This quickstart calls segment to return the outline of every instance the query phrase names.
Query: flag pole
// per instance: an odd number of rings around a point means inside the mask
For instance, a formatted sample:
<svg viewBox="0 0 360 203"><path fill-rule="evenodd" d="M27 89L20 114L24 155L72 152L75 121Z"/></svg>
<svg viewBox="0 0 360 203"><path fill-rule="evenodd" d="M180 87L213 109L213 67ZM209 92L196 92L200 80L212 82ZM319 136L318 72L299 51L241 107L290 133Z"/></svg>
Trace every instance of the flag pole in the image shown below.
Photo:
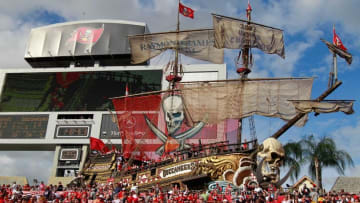
<svg viewBox="0 0 360 203"><path fill-rule="evenodd" d="M337 57L335 53L333 53L333 58L334 72L334 76L335 82L338 81L337 66Z"/></svg>
<svg viewBox="0 0 360 203"><path fill-rule="evenodd" d="M176 29L177 35L176 39L177 38L175 54L175 58L174 71L173 69L175 77L179 76L178 75L178 58L179 52L178 54L179 45L178 36L180 29L180 11L179 13L180 0L178 0L177 18L177 27ZM172 87L174 90L175 86L175 81L173 81Z"/></svg>
<svg viewBox="0 0 360 203"><path fill-rule="evenodd" d="M179 32L180 30L180 22L179 24L180 20L179 22L180 16L179 18L180 14L179 10L180 0L178 0L178 8L177 12L178 10L177 15L177 30L175 31Z"/></svg>
<svg viewBox="0 0 360 203"><path fill-rule="evenodd" d="M335 83L338 79L337 74L337 58L336 53L333 53L333 67L334 75ZM333 35L335 35L335 24L333 24ZM338 45L336 44L335 44L336 46ZM334 36L333 37L334 39Z"/></svg>

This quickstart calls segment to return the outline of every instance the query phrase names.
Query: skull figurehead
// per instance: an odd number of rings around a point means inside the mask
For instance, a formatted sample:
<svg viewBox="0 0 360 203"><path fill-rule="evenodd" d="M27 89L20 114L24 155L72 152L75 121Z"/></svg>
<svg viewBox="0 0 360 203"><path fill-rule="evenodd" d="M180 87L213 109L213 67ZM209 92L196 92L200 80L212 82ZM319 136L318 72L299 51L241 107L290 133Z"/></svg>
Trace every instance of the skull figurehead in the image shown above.
<svg viewBox="0 0 360 203"><path fill-rule="evenodd" d="M282 164L284 159L285 153L284 149L282 145L277 139L273 138L268 138L262 144L263 148L259 153L258 151L258 156L260 159L260 161L264 159L264 164L263 162L261 170L262 172L263 178L270 182L275 183L279 181L280 177L280 167Z"/></svg>
<svg viewBox="0 0 360 203"><path fill-rule="evenodd" d="M165 115L165 119L167 127L168 132L170 135L174 135L176 131L180 128L184 118L183 100L182 100L181 96L175 95L173 96L169 96L163 100L162 105L163 110Z"/></svg>

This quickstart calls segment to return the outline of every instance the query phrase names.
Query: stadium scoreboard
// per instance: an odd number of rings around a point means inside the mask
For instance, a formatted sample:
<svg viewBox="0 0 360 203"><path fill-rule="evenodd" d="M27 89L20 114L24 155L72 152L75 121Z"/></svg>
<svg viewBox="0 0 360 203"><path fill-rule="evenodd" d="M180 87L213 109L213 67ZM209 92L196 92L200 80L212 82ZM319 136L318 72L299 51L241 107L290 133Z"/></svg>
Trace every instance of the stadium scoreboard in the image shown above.
<svg viewBox="0 0 360 203"><path fill-rule="evenodd" d="M29 139L33 138L40 139L45 138L47 126L48 125L49 115L0 115L0 138L15 139Z"/></svg>

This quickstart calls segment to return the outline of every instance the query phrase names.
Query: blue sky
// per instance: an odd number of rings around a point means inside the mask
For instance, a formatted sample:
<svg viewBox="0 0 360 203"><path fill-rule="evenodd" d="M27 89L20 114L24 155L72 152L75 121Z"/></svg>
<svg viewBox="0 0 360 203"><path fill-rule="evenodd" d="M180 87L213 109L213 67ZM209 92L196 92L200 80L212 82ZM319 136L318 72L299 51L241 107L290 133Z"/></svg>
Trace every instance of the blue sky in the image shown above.
<svg viewBox="0 0 360 203"><path fill-rule="evenodd" d="M253 50L255 61L254 68L249 77L301 77L306 76L315 77L312 98L316 98L327 86L327 80L331 62L331 55L327 48L319 39L323 38L331 41L333 23L336 27L336 31L345 45L353 55L353 63L350 67L342 59L338 59L339 78L343 83L328 99L351 99L360 100L359 92L357 88L360 74L359 62L360 30L360 12L358 12L360 1L354 0L341 1L335 0L276 0L272 1L264 0L250 0L253 10L252 18L256 22L283 29L285 36L285 61L276 55L265 55L257 50ZM97 19L116 19L146 22L151 32L162 32L176 29L176 22L177 0L110 0L106 1L88 0L47 1L33 0L30 4L25 0L0 1L0 39L4 39L0 44L0 50L3 50L0 59L1 68L30 68L23 59L26 44L31 28L54 23L78 20ZM354 109L356 113L349 116L341 113L323 114L317 117L310 115L308 124L303 128L293 128L281 137L280 142L285 143L290 140L297 140L306 135L313 134L318 137L327 135L335 139L339 148L348 151L354 159L356 166L346 171L347 176L360 176L360 149L357 145L360 141L360 127L359 104L355 102ZM212 24L210 13L214 13L239 18L245 18L245 9L247 5L247 0L184 0L183 4L195 9L195 20L181 17L181 29L187 29L210 28ZM0 163L4 168L1 175L14 175L29 174L36 171L30 169L26 171L18 169L15 158L26 157L21 153L13 155L7 152L0 152ZM261 141L277 130L283 124L280 120L256 117L257 136ZM225 55L229 78L237 78L233 64L237 51L227 50ZM324 184L328 188L332 185L337 175L333 170L324 170ZM45 155L49 160L43 162L45 166L51 167L52 154ZM154 64L161 64L162 60L153 60Z"/></svg>

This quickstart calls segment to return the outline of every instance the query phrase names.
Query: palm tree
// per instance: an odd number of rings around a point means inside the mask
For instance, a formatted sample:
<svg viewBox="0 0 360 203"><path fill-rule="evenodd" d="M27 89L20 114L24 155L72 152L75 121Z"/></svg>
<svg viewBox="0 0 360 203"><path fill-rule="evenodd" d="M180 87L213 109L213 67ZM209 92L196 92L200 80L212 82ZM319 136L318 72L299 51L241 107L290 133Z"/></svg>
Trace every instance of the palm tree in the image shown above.
<svg viewBox="0 0 360 203"><path fill-rule="evenodd" d="M327 137L323 137L317 142L313 135L304 137L301 141L295 142L291 142L284 146L285 152L289 152L286 156L284 164L289 166L293 165L295 169L294 175L296 178L299 173L296 169L300 170L300 164L308 162L310 163L309 168L309 173L311 177L316 179L317 185L322 190L322 169L326 167L330 167L335 168L342 176L347 166L355 166L351 157L346 151L337 149L336 144L331 138Z"/></svg>
<svg viewBox="0 0 360 203"><path fill-rule="evenodd" d="M305 162L310 162L309 168L309 172L313 178L315 177L319 188L322 189L322 169L325 167L330 167L334 168L342 175L344 175L345 167L349 165L353 167L354 163L350 155L346 151L337 149L336 144L332 139L328 137L324 137L320 138L319 142L316 141L313 135L308 136L301 140L303 149L303 158Z"/></svg>
<svg viewBox="0 0 360 203"><path fill-rule="evenodd" d="M300 167L302 160L302 150L301 143L299 142L288 142L284 147L285 153L284 166L290 168L290 167L294 168L292 170L291 177L292 181L293 181L298 178L298 176L300 172Z"/></svg>

